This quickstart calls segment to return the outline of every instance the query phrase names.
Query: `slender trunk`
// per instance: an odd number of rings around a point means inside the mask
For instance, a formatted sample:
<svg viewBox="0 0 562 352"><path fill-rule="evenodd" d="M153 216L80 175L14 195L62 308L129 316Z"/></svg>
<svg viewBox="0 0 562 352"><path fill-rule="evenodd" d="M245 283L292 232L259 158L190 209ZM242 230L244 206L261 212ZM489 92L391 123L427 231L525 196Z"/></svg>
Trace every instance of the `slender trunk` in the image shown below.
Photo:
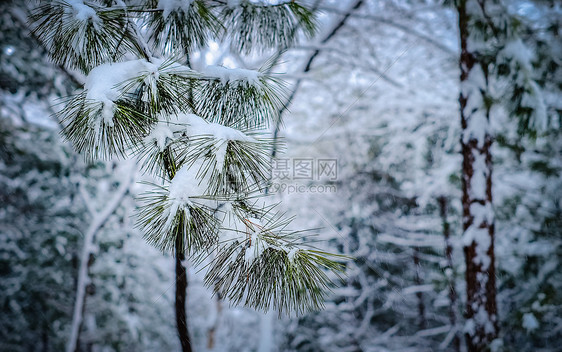
<svg viewBox="0 0 562 352"><path fill-rule="evenodd" d="M469 351L484 351L498 335L495 276L494 239L494 216L492 206L492 157L491 152L492 138L489 131L490 112L487 95L488 87L487 66L478 61L477 55L468 48L478 47L469 41L473 40L469 34L469 20L471 15L466 10L485 6L484 0L477 4L475 0L459 0L457 7L458 11L461 48L460 64L461 74L461 92L459 97L461 118L461 149L463 157L462 172L463 240L466 268L466 317L465 336ZM466 2L475 2L468 6Z"/></svg>
<svg viewBox="0 0 562 352"><path fill-rule="evenodd" d="M443 196L438 198L438 200L442 222L442 226L445 244L445 251L446 263L445 272L447 277L449 288L449 320L453 329L457 329L457 294L455 286L455 274L452 256L453 250L450 239L450 225L447 219L447 204L448 202L446 197ZM455 331L454 339L452 340L454 351L459 352L460 350L460 337L458 331Z"/></svg>
<svg viewBox="0 0 562 352"><path fill-rule="evenodd" d="M176 300L175 303L176 319L178 334L183 352L192 352L191 342L189 336L186 313L186 304L187 280L186 269L183 264L185 256L183 249L179 242L180 242L179 235L176 244L176 292L175 296Z"/></svg>
<svg viewBox="0 0 562 352"><path fill-rule="evenodd" d="M184 267L183 262L185 259L185 254L184 235L182 231L176 231L175 250L175 276L176 281L175 302L176 328L177 327L178 336L182 348L182 352L193 352L188 330L186 309L187 285L188 285L186 268ZM176 164L171 151L169 147L167 147L163 158L164 166L170 180L172 180L176 173Z"/></svg>
<svg viewBox="0 0 562 352"><path fill-rule="evenodd" d="M422 292L419 291L415 293L418 300L418 325L421 330L426 329L425 306ZM421 266L420 268L419 253L419 248L415 247L413 253L414 271L415 269L414 281L415 285L420 286L424 283L421 277L420 272Z"/></svg>

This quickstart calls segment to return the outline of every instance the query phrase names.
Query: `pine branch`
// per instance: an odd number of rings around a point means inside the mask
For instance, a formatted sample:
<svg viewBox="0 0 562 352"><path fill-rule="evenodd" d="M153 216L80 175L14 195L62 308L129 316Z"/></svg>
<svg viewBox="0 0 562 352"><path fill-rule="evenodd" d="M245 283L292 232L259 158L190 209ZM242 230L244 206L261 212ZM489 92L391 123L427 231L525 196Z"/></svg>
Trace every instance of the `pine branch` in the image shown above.
<svg viewBox="0 0 562 352"><path fill-rule="evenodd" d="M212 287L215 292L220 292L234 304L239 304L263 311L274 309L281 314L294 312L299 315L307 311L322 309L325 292L329 288L331 281L321 267L337 274L344 269L340 263L327 259L332 256L343 260L347 257L334 255L314 249L303 249L299 241L302 236L302 231L291 231L287 229L291 219L285 219L283 215L276 213L272 207L257 209L234 203L231 216L238 225L233 228L225 228L228 239L221 242L215 258L211 264L205 278L206 285Z"/></svg>
<svg viewBox="0 0 562 352"><path fill-rule="evenodd" d="M153 190L142 195L138 199L141 204L139 208L137 226L142 229L145 234L144 238L151 244L163 252L175 253L178 248L186 253L195 252L208 249L216 243L218 226L217 219L213 216L214 210L203 203L204 197L203 193L199 198L192 197L188 203L170 196L169 187L152 184Z"/></svg>
<svg viewBox="0 0 562 352"><path fill-rule="evenodd" d="M214 250L217 254L206 277L217 292L224 292L233 302L265 310L275 307L280 313L294 311L299 314L322 306L322 299L331 281L322 267L337 274L343 268L340 263L327 259L332 255L313 249L304 249L300 232L287 230L290 220L270 207L257 207L252 201L259 198L267 180L269 140L260 138L255 131L268 125L282 105L284 83L270 73L272 64L266 64L260 71L234 70L221 67L208 67L200 73L178 63L181 57L206 45L208 40L224 33L217 19L225 20L229 38L234 38L239 50L248 53L259 48L286 47L295 41L298 33L310 35L314 32L314 17L311 11L293 1L271 6L243 1L241 5L233 7L221 2L195 1L162 4L152 0L141 6L104 7L96 2L55 0L38 8L32 16L35 26L34 32L46 47L55 62L68 67L75 67L89 73L83 91L68 100L59 115L65 137L89 159L123 156L134 150L148 169L164 182L141 196L137 225L144 231L146 240L161 250L175 254L178 279L177 318L183 349L190 347L185 321L185 270L180 262L187 252L197 264ZM180 53L163 60L153 57L136 23L140 23L155 47L167 54L174 52ZM229 229L221 215L235 222L241 231ZM127 52L143 59L117 62ZM229 204L230 209L218 209ZM225 233L231 239L224 242Z"/></svg>
<svg viewBox="0 0 562 352"><path fill-rule="evenodd" d="M273 75L266 75L262 69L258 72L246 71L239 78L235 76L240 74L241 70L232 70L220 67L213 67L213 74L204 71L199 85L194 88L194 98L196 102L195 110L205 119L230 127L245 130L267 127L282 104L281 100L285 93L285 83Z"/></svg>
<svg viewBox="0 0 562 352"><path fill-rule="evenodd" d="M51 57L56 64L78 69L87 73L94 67L107 62L112 62L114 57L119 59L127 52L136 52L136 39L128 24L129 19L126 12L122 9L106 10L95 3L88 2L78 7L78 2L69 3L63 0L55 0L50 3L39 5L31 15L30 19L34 27L32 33L48 48Z"/></svg>
<svg viewBox="0 0 562 352"><path fill-rule="evenodd" d="M246 0L242 0L239 6L222 5L217 7L220 12L219 17L224 21L226 29L226 39L230 41L233 50L248 54L255 50L263 51L269 49L290 47L298 38L298 34L301 33L308 37L312 37L316 30L316 20L313 12L294 1L281 3L273 5L256 4Z"/></svg>
<svg viewBox="0 0 562 352"><path fill-rule="evenodd" d="M150 35L149 39L153 42L155 48L159 49L166 53L177 53L179 52L187 54L197 49L205 47L209 40L217 36L222 30L222 24L203 0L198 0L189 4L188 9L181 7L169 12L164 10L144 9L136 10L143 11L148 25ZM154 8L159 4L157 0L147 2L147 6Z"/></svg>

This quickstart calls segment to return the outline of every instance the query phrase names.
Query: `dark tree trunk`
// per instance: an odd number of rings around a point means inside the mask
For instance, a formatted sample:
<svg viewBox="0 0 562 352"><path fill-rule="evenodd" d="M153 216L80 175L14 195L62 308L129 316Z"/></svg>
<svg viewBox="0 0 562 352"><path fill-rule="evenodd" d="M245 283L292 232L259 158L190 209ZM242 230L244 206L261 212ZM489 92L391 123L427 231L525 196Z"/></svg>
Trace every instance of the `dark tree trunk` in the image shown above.
<svg viewBox="0 0 562 352"><path fill-rule="evenodd" d="M438 200L442 222L442 228L445 242L446 272L449 288L449 320L453 329L457 329L457 294L455 286L455 272L452 257L453 248L450 239L450 225L447 219L447 210L448 202L446 197L443 196L438 198ZM456 331L452 342L454 351L459 352L460 350L460 337L458 331Z"/></svg>
<svg viewBox="0 0 562 352"><path fill-rule="evenodd" d="M491 152L492 138L488 129L490 113L487 94L488 87L487 66L480 62L476 53L469 50L471 41L469 27L470 15L467 11L467 2L475 2L469 6L472 10L480 8L484 11L486 0L458 0L457 5L461 46L460 67L461 94L459 98L461 117L461 150L463 158L462 173L463 238L466 269L466 314L467 322L465 336L469 352L487 350L498 333L495 278L494 237L494 224L492 208L492 157ZM473 131L482 129L480 136Z"/></svg>
<svg viewBox="0 0 562 352"><path fill-rule="evenodd" d="M178 239L176 242L176 291L175 296L176 300L175 303L176 319L178 334L183 352L193 352L188 330L186 312L186 304L187 280L186 268L184 267L183 262L185 259L185 255L178 235Z"/></svg>

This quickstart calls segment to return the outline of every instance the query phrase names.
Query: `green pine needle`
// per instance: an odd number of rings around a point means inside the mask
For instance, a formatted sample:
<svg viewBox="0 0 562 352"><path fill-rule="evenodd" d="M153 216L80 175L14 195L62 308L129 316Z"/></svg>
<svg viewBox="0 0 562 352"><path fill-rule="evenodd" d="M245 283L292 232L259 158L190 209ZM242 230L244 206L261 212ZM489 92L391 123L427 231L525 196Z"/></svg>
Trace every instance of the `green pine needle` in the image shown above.
<svg viewBox="0 0 562 352"><path fill-rule="evenodd" d="M230 7L226 4L220 7L220 18L225 22L227 39L235 51L248 54L254 51L264 51L268 49L282 49L292 46L298 38L298 34L301 33L308 37L312 37L316 30L316 21L314 13L294 0L274 5L252 3L247 0L243 0L239 6Z"/></svg>
<svg viewBox="0 0 562 352"><path fill-rule="evenodd" d="M283 103L285 92L285 83L271 75L262 74L259 78L259 83L255 85L241 81L231 81L223 82L219 79L203 76L199 86L194 90L195 110L199 115L209 121L221 124L225 126L243 130L262 128L266 127L272 122Z"/></svg>
<svg viewBox="0 0 562 352"><path fill-rule="evenodd" d="M188 11L184 12L183 10L173 11L166 17L163 16L163 11L157 11L147 12L146 17L150 35L150 39L156 49L159 49L166 53L173 53L180 52L188 54L194 50L205 47L210 39L216 36L223 29L221 24L204 1L199 0L191 3ZM154 0L147 2L148 8L156 8L158 1Z"/></svg>
<svg viewBox="0 0 562 352"><path fill-rule="evenodd" d="M64 109L59 112L59 117L64 127L62 131L63 136L74 145L75 150L84 155L87 160L108 159L113 156L121 157L126 155L127 149L139 142L148 131L150 125L154 122L149 116L144 114L126 100L118 100L114 105L114 114L112 120L112 124L108 124L103 117L103 103L86 100L86 92L82 92L69 100Z"/></svg>
<svg viewBox="0 0 562 352"><path fill-rule="evenodd" d="M325 295L331 284L331 280L322 267L332 272L339 277L344 268L342 264L329 258L330 256L343 260L348 258L312 249L302 249L302 245L298 243L302 235L302 231L291 231L287 229L291 219L286 219L283 214L276 213L273 206L257 210L251 206L233 203L233 214L246 225L245 231L235 229L240 233L239 240L220 242L219 247L205 277L205 283L216 292L226 297L235 305L239 304L263 311L276 310L281 314L295 312L298 316L312 310L322 309ZM263 246L264 250L250 256L251 260L247 259L248 251L253 251L256 246ZM262 222L258 225L252 219L258 215Z"/></svg>
<svg viewBox="0 0 562 352"><path fill-rule="evenodd" d="M207 250L217 242L218 221L214 214L214 210L201 203L196 199L192 199L191 204L184 204L178 207L173 206L176 200L169 198L168 187L152 184L153 190L142 195L139 199L141 205L138 210L138 217L137 226L141 228L145 234L144 238L151 244L162 251L173 254L176 248L176 238L180 238L181 245L180 249L187 253Z"/></svg>
<svg viewBox="0 0 562 352"><path fill-rule="evenodd" d="M125 9L115 8L108 10L93 2L84 3L94 10L96 17L85 20L80 20L75 17L74 10L70 4L63 0L56 0L39 6L31 14L30 19L34 27L33 32L37 37L49 50L49 54L55 63L71 68L76 68L87 73L94 67L107 62L113 62L121 58L126 52L140 53L132 25Z"/></svg>

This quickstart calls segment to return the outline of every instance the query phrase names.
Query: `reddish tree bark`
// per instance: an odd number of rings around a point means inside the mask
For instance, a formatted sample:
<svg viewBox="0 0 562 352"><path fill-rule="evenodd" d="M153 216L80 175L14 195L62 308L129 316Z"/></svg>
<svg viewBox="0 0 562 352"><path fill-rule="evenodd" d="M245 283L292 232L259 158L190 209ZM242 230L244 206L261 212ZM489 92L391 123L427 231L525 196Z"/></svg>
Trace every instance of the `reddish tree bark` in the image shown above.
<svg viewBox="0 0 562 352"><path fill-rule="evenodd" d="M468 12L467 9L481 9L481 15L485 16L485 0L458 0L457 5L461 48L460 65L461 92L459 97L461 121L461 150L463 158L462 173L463 239L466 269L466 317L465 334L468 351L483 351L489 348L491 342L496 338L498 333L495 275L494 238L494 223L492 207L492 156L491 152L492 138L489 132L490 106L487 102L488 78L487 66L480 61L477 53L472 50L478 46L471 42L469 20L477 14Z"/></svg>

